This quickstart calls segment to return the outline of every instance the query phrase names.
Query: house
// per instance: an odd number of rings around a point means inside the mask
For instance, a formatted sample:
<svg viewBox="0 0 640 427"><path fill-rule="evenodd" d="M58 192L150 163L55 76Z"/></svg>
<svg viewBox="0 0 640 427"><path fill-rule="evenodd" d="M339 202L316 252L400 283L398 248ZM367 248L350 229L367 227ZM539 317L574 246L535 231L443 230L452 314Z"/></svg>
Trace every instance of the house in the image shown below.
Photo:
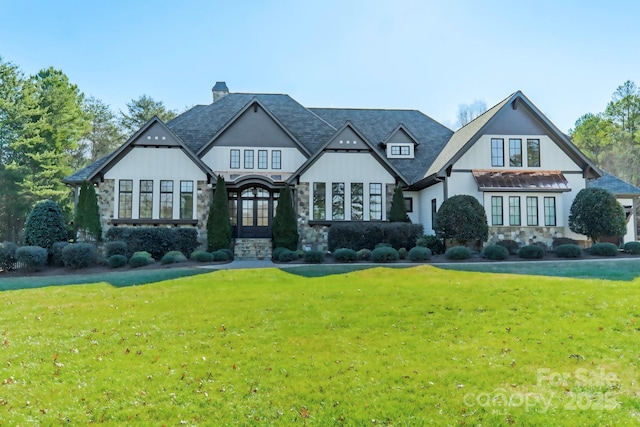
<svg viewBox="0 0 640 427"><path fill-rule="evenodd" d="M508 238L523 243L542 242L550 246L553 237L587 238L573 235L568 227L568 212L576 193L603 175L523 93L517 91L455 133L417 110L307 108L285 94L230 93L224 81L215 83L212 104L195 106L167 123L154 117L113 153L66 178L64 182L77 188L84 179L96 183L104 230L119 226L195 226L204 239L208 209L217 175L223 175L227 186L233 231L237 243L246 239L269 239L279 193L288 183L293 190L302 248L326 250L328 227L339 221L385 221L395 185L402 186L408 213L413 222L423 224L427 234L432 233L436 211L446 198L459 194L474 195L485 208L490 228L490 242Z"/></svg>

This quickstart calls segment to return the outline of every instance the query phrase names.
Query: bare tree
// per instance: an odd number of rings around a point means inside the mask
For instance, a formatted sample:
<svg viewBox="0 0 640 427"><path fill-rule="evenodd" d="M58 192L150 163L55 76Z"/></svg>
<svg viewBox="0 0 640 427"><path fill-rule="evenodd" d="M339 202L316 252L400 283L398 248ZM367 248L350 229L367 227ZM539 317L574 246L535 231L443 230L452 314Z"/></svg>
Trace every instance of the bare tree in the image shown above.
<svg viewBox="0 0 640 427"><path fill-rule="evenodd" d="M487 110L485 102L480 100L475 100L472 104L460 104L459 107L457 117L458 121L457 123L459 128L464 126L482 114Z"/></svg>

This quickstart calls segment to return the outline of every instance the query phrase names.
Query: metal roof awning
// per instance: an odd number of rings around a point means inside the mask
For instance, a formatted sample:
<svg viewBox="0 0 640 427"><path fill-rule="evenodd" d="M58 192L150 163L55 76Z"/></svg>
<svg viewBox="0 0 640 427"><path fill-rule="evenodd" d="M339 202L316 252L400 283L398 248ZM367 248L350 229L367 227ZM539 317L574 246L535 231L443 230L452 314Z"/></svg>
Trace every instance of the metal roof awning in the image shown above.
<svg viewBox="0 0 640 427"><path fill-rule="evenodd" d="M478 187L478 191L516 191L520 192L524 191L531 192L566 192L571 191L567 180L563 174L559 171L520 171L472 170L473 175Z"/></svg>

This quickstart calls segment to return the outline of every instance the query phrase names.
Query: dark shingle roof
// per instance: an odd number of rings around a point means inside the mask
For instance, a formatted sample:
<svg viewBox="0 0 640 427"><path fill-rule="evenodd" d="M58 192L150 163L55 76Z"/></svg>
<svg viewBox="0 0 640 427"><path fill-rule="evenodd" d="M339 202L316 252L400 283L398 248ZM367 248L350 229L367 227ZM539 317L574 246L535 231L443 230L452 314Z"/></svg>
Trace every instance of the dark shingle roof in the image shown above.
<svg viewBox="0 0 640 427"><path fill-rule="evenodd" d="M607 172L603 171L603 176L597 179L588 182L586 187L593 188L599 188L607 190L616 195L625 195L640 196L640 188L636 187Z"/></svg>
<svg viewBox="0 0 640 427"><path fill-rule="evenodd" d="M91 176L110 160L113 154L113 153L97 160L92 163L84 168L77 171L71 175L63 179L63 183L74 184L79 184L86 180Z"/></svg>

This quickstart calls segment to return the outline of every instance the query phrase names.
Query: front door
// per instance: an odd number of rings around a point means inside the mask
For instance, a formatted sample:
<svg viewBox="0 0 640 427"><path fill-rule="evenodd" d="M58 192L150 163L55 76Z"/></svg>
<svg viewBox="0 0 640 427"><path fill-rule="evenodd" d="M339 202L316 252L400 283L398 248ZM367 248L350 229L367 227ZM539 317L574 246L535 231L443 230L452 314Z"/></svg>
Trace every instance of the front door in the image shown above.
<svg viewBox="0 0 640 427"><path fill-rule="evenodd" d="M268 190L257 187L250 187L241 192L238 202L238 237L271 238L272 204L272 199Z"/></svg>

